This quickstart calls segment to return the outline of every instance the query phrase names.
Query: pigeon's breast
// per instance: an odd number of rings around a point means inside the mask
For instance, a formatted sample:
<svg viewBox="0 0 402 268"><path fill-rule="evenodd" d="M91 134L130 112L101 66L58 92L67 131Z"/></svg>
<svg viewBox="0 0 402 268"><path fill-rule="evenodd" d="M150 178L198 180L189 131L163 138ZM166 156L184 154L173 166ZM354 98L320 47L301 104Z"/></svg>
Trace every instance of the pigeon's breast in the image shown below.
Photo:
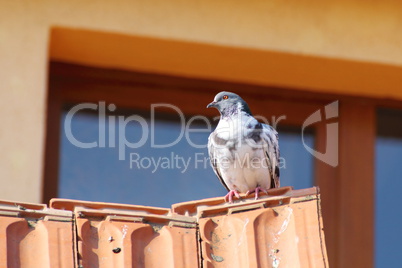
<svg viewBox="0 0 402 268"><path fill-rule="evenodd" d="M267 165L267 160L263 149L261 136L262 126L257 120L249 116L243 115L242 117L228 118L222 118L211 137L214 148L214 156L217 161L217 165L224 181L230 190L236 190L243 193L254 189L259 186L264 189L268 189L270 184L270 174Z"/></svg>
<svg viewBox="0 0 402 268"><path fill-rule="evenodd" d="M237 140L245 138L254 130L254 126L258 124L258 121L254 118L242 113L240 113L232 117L225 118L221 118L215 130L219 138L230 141L231 140Z"/></svg>
<svg viewBox="0 0 402 268"><path fill-rule="evenodd" d="M220 120L218 125L215 130L216 133L218 138L228 141L234 140L238 140L241 136L241 125L235 120L228 120L222 119L224 120Z"/></svg>
<svg viewBox="0 0 402 268"><path fill-rule="evenodd" d="M265 189L269 189L270 175L267 167L267 163L262 149L256 149L245 142L241 143L233 143L228 140L227 145L217 150L217 159L219 164L222 177L229 189L233 189L238 191L244 193L259 186Z"/></svg>

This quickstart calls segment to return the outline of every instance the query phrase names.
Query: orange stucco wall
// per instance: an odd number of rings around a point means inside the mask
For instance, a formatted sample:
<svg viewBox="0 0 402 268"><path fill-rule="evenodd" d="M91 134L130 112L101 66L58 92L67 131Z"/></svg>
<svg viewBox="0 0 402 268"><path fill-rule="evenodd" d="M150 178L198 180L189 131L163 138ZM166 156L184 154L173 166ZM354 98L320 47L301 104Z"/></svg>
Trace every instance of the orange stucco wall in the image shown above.
<svg viewBox="0 0 402 268"><path fill-rule="evenodd" d="M160 67L162 72L228 80L238 77L239 81L263 84L281 85L310 90L323 90L345 94L363 95L381 98L386 97L402 100L402 92L399 88L402 64L402 1L320 1L316 0L268 1L164 1L160 0L140 1L94 1L86 2L74 0L58 1L43 0L39 1L1 1L0 7L0 120L2 127L0 134L0 175L1 181L0 198L34 202L40 202L43 160L47 66L52 28L56 27L81 29L132 36L142 36L176 42L176 53L182 41L201 47L201 55L225 51L238 66L229 63L219 65L209 73L205 73L197 64L207 64L198 57L187 74L181 71L188 65L175 65L172 69ZM51 58L76 61L72 54L68 54L68 48L52 47ZM266 68L278 75L266 76L266 71L249 72L250 57L257 67ZM142 66L126 66L124 68L156 70L144 57ZM107 61L98 64L112 64L115 59L111 53ZM186 45L184 51L190 52L195 47ZM341 78L338 71L347 71ZM82 64L96 64L88 60ZM233 70L224 70L234 65ZM79 47L79 41L72 44ZM276 61L278 68L272 67ZM320 69L320 73L315 73L315 69Z"/></svg>

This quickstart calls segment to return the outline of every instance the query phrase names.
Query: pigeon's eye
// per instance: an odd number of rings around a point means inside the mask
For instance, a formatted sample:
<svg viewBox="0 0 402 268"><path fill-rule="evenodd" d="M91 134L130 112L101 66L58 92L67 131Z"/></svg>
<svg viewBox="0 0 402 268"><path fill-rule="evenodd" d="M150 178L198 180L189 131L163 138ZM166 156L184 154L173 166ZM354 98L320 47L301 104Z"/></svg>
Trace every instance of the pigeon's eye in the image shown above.
<svg viewBox="0 0 402 268"><path fill-rule="evenodd" d="M223 97L224 100L228 99L228 97L229 96L225 95Z"/></svg>

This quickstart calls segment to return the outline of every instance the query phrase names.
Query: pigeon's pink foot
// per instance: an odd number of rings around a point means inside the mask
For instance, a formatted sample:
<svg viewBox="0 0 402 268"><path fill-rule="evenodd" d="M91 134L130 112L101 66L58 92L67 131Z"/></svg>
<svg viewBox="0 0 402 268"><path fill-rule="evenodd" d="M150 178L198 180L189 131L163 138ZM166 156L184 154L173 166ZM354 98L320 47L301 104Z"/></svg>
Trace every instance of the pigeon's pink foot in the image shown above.
<svg viewBox="0 0 402 268"><path fill-rule="evenodd" d="M246 196L252 193L255 193L255 199L256 201L259 197L259 192L261 191L265 193L266 194L268 194L267 190L264 189L258 186L259 187L254 188L256 189L251 190L246 193Z"/></svg>
<svg viewBox="0 0 402 268"><path fill-rule="evenodd" d="M241 198L238 192L239 191L234 190L230 190L226 195L225 198L224 196L225 201L229 201L229 203L233 203L233 196L235 196L239 199Z"/></svg>

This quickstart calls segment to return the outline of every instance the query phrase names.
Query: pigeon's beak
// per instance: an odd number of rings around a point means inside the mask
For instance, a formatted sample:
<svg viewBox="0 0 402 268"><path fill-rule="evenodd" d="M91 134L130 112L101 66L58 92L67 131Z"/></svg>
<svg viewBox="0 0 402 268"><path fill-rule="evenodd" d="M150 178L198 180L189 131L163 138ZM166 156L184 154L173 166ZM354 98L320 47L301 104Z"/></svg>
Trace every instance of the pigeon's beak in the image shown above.
<svg viewBox="0 0 402 268"><path fill-rule="evenodd" d="M217 106L217 102L214 101L212 102L205 107L207 108L211 108L212 107L216 108Z"/></svg>

